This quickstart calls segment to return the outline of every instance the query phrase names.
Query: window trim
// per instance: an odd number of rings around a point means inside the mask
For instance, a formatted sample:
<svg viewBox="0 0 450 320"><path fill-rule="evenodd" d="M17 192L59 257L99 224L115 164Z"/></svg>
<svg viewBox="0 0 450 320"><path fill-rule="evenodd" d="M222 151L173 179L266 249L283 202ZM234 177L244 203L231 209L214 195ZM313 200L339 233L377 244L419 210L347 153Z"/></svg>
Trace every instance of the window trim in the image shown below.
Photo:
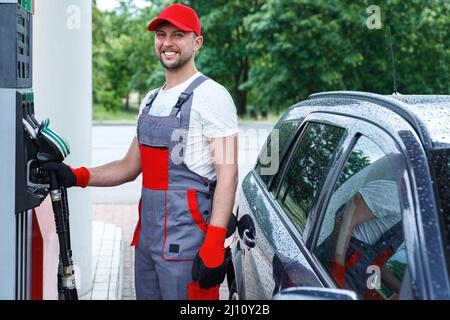
<svg viewBox="0 0 450 320"><path fill-rule="evenodd" d="M283 124L285 124L294 122L298 122L298 127L297 127L288 144L289 144L284 154L281 156L280 161L280 165L285 157L289 157L289 154L293 151L290 151L290 149L296 142L298 138L298 137L302 135L304 130L304 121L292 120L293 121L288 121ZM278 174L275 174L271 176L267 185L267 189L270 191L272 187L275 177ZM280 168L279 166L278 171L278 173Z"/></svg>
<svg viewBox="0 0 450 320"><path fill-rule="evenodd" d="M286 176L286 170L290 167L293 158L299 146L299 145L303 138L310 123L316 123L324 125L332 126L344 129L343 139L349 130L349 128L340 124L338 124L317 119L314 117L309 118L305 120L302 124L302 129L300 135L296 139L290 151L287 155L286 163L282 171L272 177L271 185L268 189L274 196L275 200L278 197L282 184ZM279 173L281 175L280 180L277 186L276 185L274 191L273 186L274 180ZM280 165L284 161L280 161Z"/></svg>
<svg viewBox="0 0 450 320"><path fill-rule="evenodd" d="M346 145L340 158L335 160L334 166L330 170L330 174L326 177L325 184L329 187L321 193L317 202L318 204L314 213L316 215L312 217L310 233L306 242L308 245L308 249L313 252L317 244L318 238L319 238L320 228L323 222L329 203L334 192L334 187L346 163L350 156L352 151L357 143L362 134L354 130L349 136L349 143Z"/></svg>
<svg viewBox="0 0 450 320"><path fill-rule="evenodd" d="M308 228L308 222L303 231L299 230L288 216L276 199L274 195L268 187L260 178L258 174L255 172L253 173L267 197L275 213L281 221L293 240L298 245L299 249L314 271L324 287L333 287L334 283L330 278L324 277L324 270L322 266L316 259L312 253L305 239L305 235L311 234L312 228ZM309 122L313 122L340 127L346 129L340 144L337 149L336 154L337 155L347 148L351 138L354 134L354 126L359 119L346 115L331 113L323 113L313 112L306 117L299 127L299 131L296 138L292 140L290 147L286 153L285 157L289 155L289 159L285 160L290 162L293 153L302 137ZM321 198L322 191L318 197L317 201L313 207L312 212L316 212L316 207ZM337 161L340 157L336 155L330 170L335 166ZM284 175L279 183L284 180ZM314 221L309 221L310 225ZM328 182L325 179L325 184Z"/></svg>
<svg viewBox="0 0 450 320"><path fill-rule="evenodd" d="M294 119L292 120L285 121L274 127L271 131L259 153L257 159L256 163L253 169L257 178L267 189L267 190L271 190L271 188L274 178L277 174L271 176L267 184L256 171L260 157L261 157L262 153L267 151L267 144L272 132L276 129L280 130L281 127L287 124L294 123L298 123L298 126L292 136L288 144L289 144L285 152L281 157L280 164L284 158L289 154L292 143L293 145L300 134L301 134L304 123L301 119Z"/></svg>
<svg viewBox="0 0 450 320"><path fill-rule="evenodd" d="M353 128L359 120L357 118L347 115L324 112L312 112L306 116L299 127L299 132L296 138L291 143L289 152L286 152L284 160L287 162L283 170L278 173L282 175L278 184L276 187L276 192L273 192L274 180L276 175L272 176L271 185L266 189L271 196L271 201L274 201L285 217L281 219L287 219L292 222L287 214L277 200L278 195L285 177L287 168L291 165L292 159L299 144L305 133L309 123L311 122L343 128L345 131L341 140L341 142L336 151L336 156L331 165L330 172L339 158L339 154L348 147L348 139L352 136ZM307 246L307 236L305 239L305 229L309 235L313 229L308 227L313 221L311 220L305 224L305 228L301 233L303 241ZM312 208L312 213L314 214L321 199L322 191L318 195L317 200ZM324 186L327 182L328 174L324 182ZM296 230L301 231L294 225L293 225ZM280 164L281 167L282 160Z"/></svg>
<svg viewBox="0 0 450 320"><path fill-rule="evenodd" d="M281 160L279 166L278 174L276 174L271 177L270 186L268 189L269 193L273 194L274 199L276 200L280 191L281 187L281 183L282 183L285 177L287 168L290 166L294 154L297 149L300 142L306 133L306 129L310 122L306 120L300 125L300 129L295 138L291 143L289 147L289 152L287 152ZM274 179L280 174L280 180L274 191ZM286 165L282 168L283 159L286 161Z"/></svg>
<svg viewBox="0 0 450 320"><path fill-rule="evenodd" d="M298 138L294 147L290 153L289 157L285 164L279 180L278 184L274 190L273 195L275 201L282 209L284 213L287 217L301 233L303 239L304 235L306 229L307 231L308 220L308 216L307 214L305 224L303 228L297 223L293 221L292 214L288 212L283 203L281 203L279 198L282 186L283 186L289 169L290 169L302 143L306 133L310 125L314 125L321 126L338 128L343 130L342 135L336 146L336 149L331 160L330 165L330 170L324 176L324 180L322 186L325 185L328 175L336 160L337 159L342 148L343 143L346 141L348 130L345 126L327 123L315 120L310 120L305 122L301 137ZM310 209L311 215L313 211L314 212L319 199L322 192L323 187L318 190L317 196L312 200L312 206Z"/></svg>

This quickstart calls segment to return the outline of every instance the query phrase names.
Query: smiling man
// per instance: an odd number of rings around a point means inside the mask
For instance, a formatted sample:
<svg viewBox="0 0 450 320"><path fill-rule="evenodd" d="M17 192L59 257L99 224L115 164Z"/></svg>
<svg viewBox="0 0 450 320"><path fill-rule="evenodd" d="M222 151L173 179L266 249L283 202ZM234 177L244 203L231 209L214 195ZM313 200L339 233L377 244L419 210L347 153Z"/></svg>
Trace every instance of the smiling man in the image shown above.
<svg viewBox="0 0 450 320"><path fill-rule="evenodd" d="M219 284L224 280L227 264L224 248L224 242L227 231L226 227L232 212L238 176L237 161L237 142L238 126L236 108L230 95L224 87L200 73L195 67L195 54L202 48L201 24L194 10L181 4L175 4L162 11L158 17L150 23L147 30L155 32L155 53L165 70L166 82L161 88L149 92L142 102L135 145L139 146L143 180L140 220L133 243L136 247L135 266L136 291L138 299L219 299Z"/></svg>
<svg viewBox="0 0 450 320"><path fill-rule="evenodd" d="M139 206L139 220L132 243L135 247L135 283L137 299L219 299L219 287L225 276L227 265L224 246L228 223L231 216L238 179L237 153L238 127L236 108L230 95L224 87L200 73L195 66L195 55L202 46L201 25L195 10L180 4L176 4L165 9L147 28L155 33L155 53L165 70L166 82L161 88L150 91L143 100L137 127L137 134L124 158L96 168L72 168L63 163L48 163L44 169L56 171L64 187L80 186L110 187L133 181L142 172L143 177L142 196Z"/></svg>
<svg viewBox="0 0 450 320"><path fill-rule="evenodd" d="M159 58L162 65L168 72L172 72L174 70L179 70L188 63L193 62L194 52L198 51L202 44L203 40L201 36L197 37L195 32L191 32L190 35L167 22L161 22L156 28L155 47L156 56ZM173 43L168 43L166 37L173 37ZM187 42L185 38L185 37L187 35Z"/></svg>
<svg viewBox="0 0 450 320"><path fill-rule="evenodd" d="M131 157L140 159L143 176L142 198L140 208L140 220L134 236L136 294L138 299L219 299L219 286L225 277L226 265L224 242L227 231L226 227L232 212L238 176L237 161L237 141L238 127L236 109L230 94L224 87L200 73L195 67L195 54L202 48L201 24L194 10L181 4L175 4L162 11L158 17L150 23L147 30L155 32L155 54L165 69L166 83L160 88L149 92L142 102L136 137L130 149Z"/></svg>

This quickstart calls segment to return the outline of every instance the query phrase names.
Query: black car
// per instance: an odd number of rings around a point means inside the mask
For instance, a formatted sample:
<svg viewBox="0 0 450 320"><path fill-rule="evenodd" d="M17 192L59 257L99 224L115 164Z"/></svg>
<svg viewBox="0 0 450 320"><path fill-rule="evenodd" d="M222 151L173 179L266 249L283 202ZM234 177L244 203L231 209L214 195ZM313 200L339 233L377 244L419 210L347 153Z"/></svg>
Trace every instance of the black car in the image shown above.
<svg viewBox="0 0 450 320"><path fill-rule="evenodd" d="M256 166L245 178L238 194L235 209L238 225L231 251L231 259L227 276L231 299L393 299L450 299L449 265L450 241L450 96L388 96L359 92L328 92L316 94L288 109L275 126L260 154Z"/></svg>

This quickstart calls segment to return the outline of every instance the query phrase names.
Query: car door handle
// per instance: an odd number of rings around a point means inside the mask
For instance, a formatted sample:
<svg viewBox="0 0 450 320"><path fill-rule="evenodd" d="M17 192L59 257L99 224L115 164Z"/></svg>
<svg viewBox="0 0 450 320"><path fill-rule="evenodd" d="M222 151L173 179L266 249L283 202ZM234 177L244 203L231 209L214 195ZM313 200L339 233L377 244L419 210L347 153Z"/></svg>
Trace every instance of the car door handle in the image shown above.
<svg viewBox="0 0 450 320"><path fill-rule="evenodd" d="M250 248L254 248L256 244L254 237L254 236L251 231L252 230L246 229L245 229L243 233L243 240L244 244Z"/></svg>

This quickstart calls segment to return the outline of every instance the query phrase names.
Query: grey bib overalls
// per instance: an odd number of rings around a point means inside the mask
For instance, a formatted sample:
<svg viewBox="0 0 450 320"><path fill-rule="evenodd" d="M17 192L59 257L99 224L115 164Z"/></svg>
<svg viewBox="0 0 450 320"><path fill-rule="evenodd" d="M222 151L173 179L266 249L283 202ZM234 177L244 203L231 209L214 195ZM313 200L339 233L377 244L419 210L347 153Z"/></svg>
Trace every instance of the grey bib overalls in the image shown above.
<svg viewBox="0 0 450 320"><path fill-rule="evenodd" d="M138 137L143 178L142 195L139 207L139 219L132 245L136 246L135 253L135 282L137 299L188 299L188 286L192 281L191 271L193 260L203 242L212 207L212 201L215 183L191 171L183 162L190 119L194 90L209 78L200 76L181 94L170 115L161 117L149 115L149 111L159 91L155 92L149 99L138 121Z"/></svg>

